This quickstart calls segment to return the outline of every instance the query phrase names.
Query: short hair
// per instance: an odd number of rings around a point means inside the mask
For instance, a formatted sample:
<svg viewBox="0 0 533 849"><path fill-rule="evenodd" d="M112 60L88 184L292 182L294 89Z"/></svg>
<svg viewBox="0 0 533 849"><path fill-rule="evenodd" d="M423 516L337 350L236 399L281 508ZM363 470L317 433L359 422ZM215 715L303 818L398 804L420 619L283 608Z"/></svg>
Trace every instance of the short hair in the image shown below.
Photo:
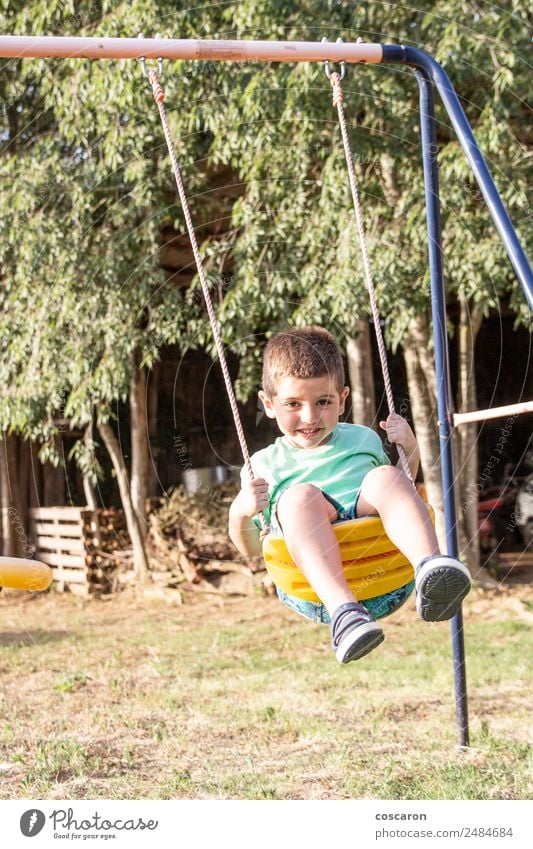
<svg viewBox="0 0 533 849"><path fill-rule="evenodd" d="M343 362L340 349L331 333L318 326L309 326L301 328L292 328L279 332L269 340L265 348L263 358L262 387L268 397L275 395L278 382L282 377L313 378L327 375L333 377L337 391L341 393L345 383Z"/></svg>

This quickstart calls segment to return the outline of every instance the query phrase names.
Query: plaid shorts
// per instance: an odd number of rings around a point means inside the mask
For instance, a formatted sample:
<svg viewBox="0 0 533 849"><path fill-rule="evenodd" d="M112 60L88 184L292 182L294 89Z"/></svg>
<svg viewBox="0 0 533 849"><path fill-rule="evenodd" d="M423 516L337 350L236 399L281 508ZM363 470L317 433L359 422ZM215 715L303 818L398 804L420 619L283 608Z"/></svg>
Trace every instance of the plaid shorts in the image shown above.
<svg viewBox="0 0 533 849"><path fill-rule="evenodd" d="M400 588L373 598L361 600L361 604L365 606L374 619L384 618L397 610L407 601L415 586L415 581L411 581ZM310 620L319 623L330 624L330 616L324 604L317 602L301 599L287 594L276 587L277 594L281 601L296 612Z"/></svg>

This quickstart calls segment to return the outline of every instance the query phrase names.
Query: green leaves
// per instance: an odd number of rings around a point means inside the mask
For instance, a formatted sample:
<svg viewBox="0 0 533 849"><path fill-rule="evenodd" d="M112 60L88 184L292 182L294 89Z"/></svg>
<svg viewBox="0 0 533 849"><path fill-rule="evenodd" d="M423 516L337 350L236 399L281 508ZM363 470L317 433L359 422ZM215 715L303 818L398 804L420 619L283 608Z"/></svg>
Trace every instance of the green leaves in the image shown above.
<svg viewBox="0 0 533 849"><path fill-rule="evenodd" d="M128 393L130 352L136 347L150 366L166 343L215 349L196 281L185 294L158 268L161 227L184 231L157 111L137 63L72 60L25 60L2 63L1 92L5 104L0 153L0 259L3 265L0 298L0 379L8 389L0 402L1 423L26 433L53 433L57 409L79 425L91 420L95 406L105 408ZM320 64L180 62L165 62L165 90L169 118L226 344L242 359L238 392L245 398L257 382L259 342L286 323L321 322L338 334L351 333L357 319L368 314L368 303L343 153L329 83ZM461 97L512 216L520 224L526 212L527 137L523 136L528 67L519 45L527 43L526 15L518 0L498 12L461 0L419 3L417 8L278 0L209 5L191 11L169 2L33 2L1 6L0 23L4 32L122 36L160 32L167 36L318 40L322 37L411 42L443 61ZM393 66L350 66L344 84L345 106L378 297L390 343L400 344L410 316L428 307L424 190L419 145L417 88L410 70ZM460 289L489 310L503 295L520 304L514 279L462 153L442 109L438 106L443 233L449 296Z"/></svg>

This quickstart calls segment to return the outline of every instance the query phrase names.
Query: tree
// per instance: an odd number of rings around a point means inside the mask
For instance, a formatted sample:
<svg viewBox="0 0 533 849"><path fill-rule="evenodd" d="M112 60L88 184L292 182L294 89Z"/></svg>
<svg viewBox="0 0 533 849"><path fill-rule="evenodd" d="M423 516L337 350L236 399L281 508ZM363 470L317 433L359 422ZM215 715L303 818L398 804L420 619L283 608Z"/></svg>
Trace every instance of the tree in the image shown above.
<svg viewBox="0 0 533 849"><path fill-rule="evenodd" d="M131 482L125 486L123 461L119 478L124 505L139 572L143 567L142 539L145 529L145 503L148 454L144 385L146 368L153 364L163 343L176 340L187 315L178 289L166 285L158 261L161 223L175 215L173 198L169 205L168 174L159 161L163 153L146 113L151 107L138 63L129 63L118 70L105 63L24 60L9 63L2 84L6 105L4 130L1 137L2 203L5 210L1 225L2 280L0 330L2 385L9 387L0 404L1 433L18 433L41 442L40 458L59 464L57 419L59 411L72 425L86 427L96 417L100 435L118 464L121 451L113 442L109 424L115 404L129 395L132 409L132 455ZM62 35L103 32L109 35L130 35L133 27L156 31L162 4L68 3L12 3L0 13L3 30ZM75 447L74 456L81 457L90 476L91 442ZM202 150L203 139L189 137L189 156ZM183 111L171 117L179 125ZM212 23L216 18L212 11L207 17ZM168 4L168 12L175 12L174 4Z"/></svg>

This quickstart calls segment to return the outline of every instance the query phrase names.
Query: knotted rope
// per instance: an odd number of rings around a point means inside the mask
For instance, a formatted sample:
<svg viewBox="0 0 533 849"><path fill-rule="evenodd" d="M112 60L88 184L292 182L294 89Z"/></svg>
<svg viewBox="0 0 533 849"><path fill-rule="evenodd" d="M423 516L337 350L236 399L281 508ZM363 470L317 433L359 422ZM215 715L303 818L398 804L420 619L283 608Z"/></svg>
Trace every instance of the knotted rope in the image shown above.
<svg viewBox="0 0 533 849"><path fill-rule="evenodd" d="M361 206L346 123L343 104L343 94L340 73L334 72L329 75L332 91L333 105L337 110L346 161L348 168L349 178L363 262L366 284L369 295L371 308L389 412L391 414L395 414L395 407L385 345L382 331L373 278L368 253ZM402 446L397 445L398 454L404 472L412 483L414 484L405 452Z"/></svg>
<svg viewBox="0 0 533 849"><path fill-rule="evenodd" d="M225 352L208 285L206 276L195 233L179 164L175 152L174 146L170 132L164 102L165 96L159 74L151 69L149 76L154 99L158 107L165 138L190 241L202 290L222 371L241 451L246 469L251 481L255 477L253 472L248 448L228 367ZM266 524L263 514L259 514L263 530L265 530Z"/></svg>

